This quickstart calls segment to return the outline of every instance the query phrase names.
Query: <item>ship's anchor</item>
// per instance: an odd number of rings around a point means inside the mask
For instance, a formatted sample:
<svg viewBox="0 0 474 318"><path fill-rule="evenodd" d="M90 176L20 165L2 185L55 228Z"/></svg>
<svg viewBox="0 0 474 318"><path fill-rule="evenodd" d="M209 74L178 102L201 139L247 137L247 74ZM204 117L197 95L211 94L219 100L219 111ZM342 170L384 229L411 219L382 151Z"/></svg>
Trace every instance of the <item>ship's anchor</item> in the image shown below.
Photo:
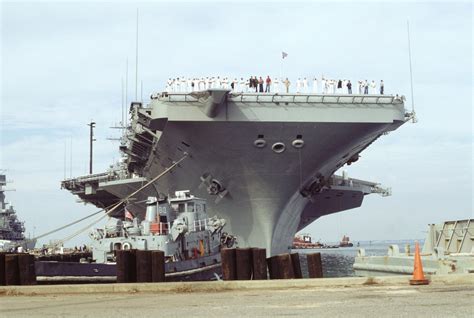
<svg viewBox="0 0 474 318"><path fill-rule="evenodd" d="M206 172L200 177L201 181L199 188L202 189L203 187L207 187L207 192L211 195L216 195L217 197L215 201L216 204L226 196L228 192L223 185L208 172Z"/></svg>

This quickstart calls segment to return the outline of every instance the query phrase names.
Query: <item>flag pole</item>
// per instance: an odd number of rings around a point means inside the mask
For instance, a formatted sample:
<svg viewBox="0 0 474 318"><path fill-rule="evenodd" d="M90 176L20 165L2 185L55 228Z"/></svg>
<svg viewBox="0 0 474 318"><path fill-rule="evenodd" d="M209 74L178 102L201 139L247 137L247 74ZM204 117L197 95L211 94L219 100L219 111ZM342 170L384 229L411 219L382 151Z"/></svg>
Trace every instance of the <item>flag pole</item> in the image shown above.
<svg viewBox="0 0 474 318"><path fill-rule="evenodd" d="M280 74L279 74L280 76L279 81L283 82L282 74L283 62L283 55L281 55L280 60Z"/></svg>

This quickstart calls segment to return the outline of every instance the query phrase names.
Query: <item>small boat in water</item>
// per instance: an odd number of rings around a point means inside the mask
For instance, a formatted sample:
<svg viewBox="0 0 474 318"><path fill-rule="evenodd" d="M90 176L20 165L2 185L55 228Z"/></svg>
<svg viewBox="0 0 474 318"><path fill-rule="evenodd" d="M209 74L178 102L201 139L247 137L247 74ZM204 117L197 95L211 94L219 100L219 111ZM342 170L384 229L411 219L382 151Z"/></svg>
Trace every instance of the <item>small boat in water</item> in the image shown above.
<svg viewBox="0 0 474 318"><path fill-rule="evenodd" d="M340 246L336 245L330 245L324 244L318 241L317 242L313 242L310 234L301 234L295 236L293 241L292 248L293 249L320 249L333 248L337 248Z"/></svg>
<svg viewBox="0 0 474 318"><path fill-rule="evenodd" d="M351 243L349 237L345 235L344 235L339 245L339 247L353 247L353 243Z"/></svg>

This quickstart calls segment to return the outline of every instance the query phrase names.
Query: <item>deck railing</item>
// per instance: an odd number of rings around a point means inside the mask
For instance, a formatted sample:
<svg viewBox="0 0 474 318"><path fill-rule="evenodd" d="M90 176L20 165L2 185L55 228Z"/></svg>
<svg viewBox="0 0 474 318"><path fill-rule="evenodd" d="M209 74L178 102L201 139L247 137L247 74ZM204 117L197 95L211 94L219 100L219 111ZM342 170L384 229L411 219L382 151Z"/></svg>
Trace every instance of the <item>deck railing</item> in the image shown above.
<svg viewBox="0 0 474 318"><path fill-rule="evenodd" d="M402 95L384 95L334 94L315 94L273 93L229 93L227 98L229 102L252 103L270 103L277 104L284 103L285 105L292 104L312 104L314 103L323 104L402 104L406 98ZM210 92L204 91L205 92L183 93L162 93L159 99L171 102L187 102L185 103L201 102L201 98L207 98Z"/></svg>

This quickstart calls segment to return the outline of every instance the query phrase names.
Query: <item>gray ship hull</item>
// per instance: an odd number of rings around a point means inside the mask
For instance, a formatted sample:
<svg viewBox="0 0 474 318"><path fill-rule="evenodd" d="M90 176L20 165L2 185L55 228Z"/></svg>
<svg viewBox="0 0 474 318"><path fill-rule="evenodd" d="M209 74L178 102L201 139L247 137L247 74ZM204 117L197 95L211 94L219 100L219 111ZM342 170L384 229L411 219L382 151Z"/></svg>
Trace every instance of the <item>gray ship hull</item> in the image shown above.
<svg viewBox="0 0 474 318"><path fill-rule="evenodd" d="M183 154L178 148L184 148L190 155L179 167L156 182L156 188L143 193L139 201L154 193L155 189L165 194L180 189L189 189L198 196L208 199L208 207L209 215L217 215L229 221L226 230L237 235L239 245L267 248L273 254L286 252L291 244L294 234L307 223L300 219L306 207L305 217L314 220L324 214L317 203L311 202L310 197L304 197L300 192L312 179L318 173L327 178L339 167L343 165L345 155L363 148L386 130L391 128L391 124L327 124L301 123L297 125L285 123L260 123L256 125L252 123L204 123L183 122L168 124L159 142L153 150L155 154L153 161L145 174L149 179L156 176ZM279 141L290 144L297 134L303 134L305 145L301 150L290 147L280 154L274 153L268 146L264 150L254 147L252 142L258 134L275 137L268 140L269 144ZM223 198L209 195L200 177L208 172L229 191ZM342 197L332 197L324 204L336 206L353 199L352 194ZM107 190L119 197L124 197L130 190L120 185L111 190L113 186L107 186ZM361 191L354 191L358 200L354 207L361 205L363 195ZM135 211L143 211L143 206L137 206ZM182 141L191 146L183 146Z"/></svg>
<svg viewBox="0 0 474 318"><path fill-rule="evenodd" d="M142 185L144 180L153 178L187 153L188 157L174 169L157 181L155 185L139 194L135 201L145 200L148 195L166 194L181 189L189 189L198 196L207 199L209 216L216 215L229 221L226 230L236 235L239 246L264 247L270 255L289 251L295 233L323 215L361 206L364 195L376 191L377 184L354 180L334 181L333 174L339 168L358 159L358 154L383 134L396 129L406 121L403 102L392 97L380 96L365 100L361 97L343 100L333 96L327 101L320 95L276 96L230 96L224 104L214 103L215 108L204 98L197 96L194 100L187 95L165 97L151 103L149 107L137 110L134 140L128 150L132 159L128 164L128 169L145 178L134 178L114 180L104 180L92 185L93 191L88 196L75 182L75 188L66 182L64 186L88 201L103 206L125 196ZM210 179L218 181L223 190L216 194L209 190ZM132 203L129 207L137 212L144 211L144 205ZM302 140L305 146L298 148L293 146L296 140ZM152 142L145 142L143 129L151 131L147 136ZM265 140L265 147L256 147L257 140ZM277 143L283 143L285 151L273 147ZM107 197L109 201L101 200Z"/></svg>

